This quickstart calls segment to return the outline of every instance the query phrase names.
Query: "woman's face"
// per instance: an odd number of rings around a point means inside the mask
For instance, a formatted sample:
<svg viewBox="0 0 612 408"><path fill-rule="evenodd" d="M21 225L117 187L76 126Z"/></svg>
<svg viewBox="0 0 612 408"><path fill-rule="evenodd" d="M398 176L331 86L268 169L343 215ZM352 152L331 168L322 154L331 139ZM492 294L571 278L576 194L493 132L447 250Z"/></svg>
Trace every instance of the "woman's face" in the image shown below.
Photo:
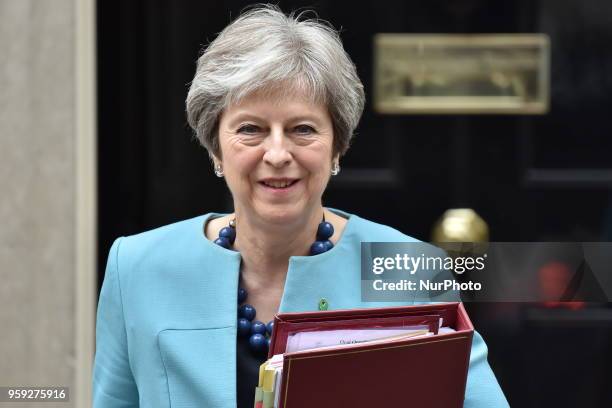
<svg viewBox="0 0 612 408"><path fill-rule="evenodd" d="M333 126L326 105L312 102L301 94L279 98L269 95L254 94L227 108L221 116L219 124L219 140L221 157L214 160L222 165L226 181L232 193L236 210L270 223L292 223L311 216L313 210L320 208L322 195L329 180L333 156Z"/></svg>

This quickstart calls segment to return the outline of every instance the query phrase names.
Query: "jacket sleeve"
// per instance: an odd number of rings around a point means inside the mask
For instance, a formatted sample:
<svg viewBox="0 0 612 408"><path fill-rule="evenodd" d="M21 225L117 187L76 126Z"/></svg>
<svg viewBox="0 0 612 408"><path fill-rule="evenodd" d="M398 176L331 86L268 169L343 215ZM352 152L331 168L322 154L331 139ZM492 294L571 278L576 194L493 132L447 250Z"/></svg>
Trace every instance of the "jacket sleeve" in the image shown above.
<svg viewBox="0 0 612 408"><path fill-rule="evenodd" d="M116 408L139 407L138 391L130 365L121 291L118 269L118 254L122 238L118 238L113 244L109 254L104 280L99 299L96 326L96 351L93 372L93 408Z"/></svg>
<svg viewBox="0 0 612 408"><path fill-rule="evenodd" d="M487 361L487 347L481 335L475 331L473 338L466 389L464 404L464 408L507 408L509 405L497 380Z"/></svg>

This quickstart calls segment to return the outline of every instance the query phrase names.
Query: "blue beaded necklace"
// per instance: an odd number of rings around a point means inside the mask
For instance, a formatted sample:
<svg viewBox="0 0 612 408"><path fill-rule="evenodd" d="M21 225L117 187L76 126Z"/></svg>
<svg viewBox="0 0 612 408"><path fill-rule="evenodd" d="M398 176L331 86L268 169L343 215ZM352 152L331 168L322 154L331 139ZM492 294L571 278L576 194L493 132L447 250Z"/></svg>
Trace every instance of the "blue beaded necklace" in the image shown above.
<svg viewBox="0 0 612 408"><path fill-rule="evenodd" d="M239 287L238 292L238 315L237 328L238 336L244 338L249 337L249 346L252 351L259 354L267 352L270 344L270 337L272 333L274 322L270 321L266 324L258 320L255 320L256 310L252 305L245 303L248 296L247 291L243 288ZM329 240L334 232L334 228L332 224L325 221L325 214L322 221L318 226L316 240L311 246L309 252L311 256L320 254L328 251L333 248L333 243ZM232 219L227 227L223 227L219 232L218 238L214 240L214 243L227 249L231 249L236 237L236 226L235 219Z"/></svg>

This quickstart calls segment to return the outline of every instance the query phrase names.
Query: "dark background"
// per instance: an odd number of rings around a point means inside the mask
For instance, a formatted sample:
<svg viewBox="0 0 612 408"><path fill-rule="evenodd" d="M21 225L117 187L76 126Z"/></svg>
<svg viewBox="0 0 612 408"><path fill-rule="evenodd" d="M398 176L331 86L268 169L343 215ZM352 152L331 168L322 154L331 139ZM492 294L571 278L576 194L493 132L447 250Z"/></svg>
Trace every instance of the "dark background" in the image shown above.
<svg viewBox="0 0 612 408"><path fill-rule="evenodd" d="M489 225L492 241L589 241L612 240L612 139L610 119L612 108L612 5L608 0L534 1L437 0L393 2L380 0L342 3L329 0L316 2L280 1L283 11L304 7L314 8L321 17L341 29L345 48L353 59L366 89L367 105L353 146L341 163L343 172L331 182L323 203L392 226L419 239L429 240L433 224L447 208L468 207L475 209ZM214 176L206 151L198 145L186 123L183 105L201 47L214 38L249 1L226 2L143 0L106 0L98 2L99 226L99 274L102 281L107 254L113 239L212 211L231 211L231 201L223 181ZM372 109L373 35L380 32L429 33L547 33L551 42L551 105L549 114L537 116L497 115L392 116L376 114ZM612 318L610 305L589 305L579 310L512 304L468 304L474 322L489 344L491 365L513 407L612 406Z"/></svg>

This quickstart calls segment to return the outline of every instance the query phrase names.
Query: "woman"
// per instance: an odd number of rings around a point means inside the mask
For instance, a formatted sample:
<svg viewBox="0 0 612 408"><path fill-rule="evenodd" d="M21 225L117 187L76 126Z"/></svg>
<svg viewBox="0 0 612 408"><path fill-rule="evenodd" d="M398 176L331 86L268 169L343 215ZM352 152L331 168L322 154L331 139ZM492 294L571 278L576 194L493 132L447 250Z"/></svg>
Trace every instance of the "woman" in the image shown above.
<svg viewBox="0 0 612 408"><path fill-rule="evenodd" d="M414 241L394 229L343 212L322 207L322 195L331 176L339 172L339 158L345 153L364 107L364 89L335 31L323 23L285 15L273 5L251 9L233 22L209 45L201 57L186 101L189 123L212 158L216 175L224 178L235 202L233 214L209 214L118 240L112 245L98 308L97 345L94 374L94 407L243 407L252 406L258 366L266 358L266 324L278 312L382 306L360 301L360 242L365 241ZM465 407L502 407L508 405L486 360L486 347L479 335L474 336Z"/></svg>

